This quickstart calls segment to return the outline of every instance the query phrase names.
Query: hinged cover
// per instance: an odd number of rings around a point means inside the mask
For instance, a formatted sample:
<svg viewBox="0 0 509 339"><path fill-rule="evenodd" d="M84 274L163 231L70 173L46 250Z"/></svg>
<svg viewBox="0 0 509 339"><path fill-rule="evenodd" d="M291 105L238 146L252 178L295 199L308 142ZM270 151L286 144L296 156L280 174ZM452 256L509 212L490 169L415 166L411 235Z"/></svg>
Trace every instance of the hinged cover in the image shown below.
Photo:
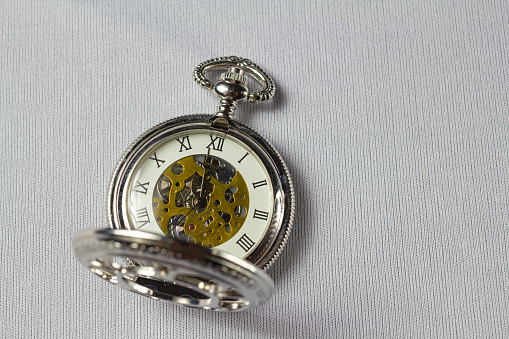
<svg viewBox="0 0 509 339"><path fill-rule="evenodd" d="M224 252L141 231L110 229L91 229L79 232L73 239L73 249L78 260L93 272L109 282L134 292L156 299L172 301L185 306L225 311L249 309L257 306L267 300L273 292L274 285L269 276L253 264Z"/></svg>

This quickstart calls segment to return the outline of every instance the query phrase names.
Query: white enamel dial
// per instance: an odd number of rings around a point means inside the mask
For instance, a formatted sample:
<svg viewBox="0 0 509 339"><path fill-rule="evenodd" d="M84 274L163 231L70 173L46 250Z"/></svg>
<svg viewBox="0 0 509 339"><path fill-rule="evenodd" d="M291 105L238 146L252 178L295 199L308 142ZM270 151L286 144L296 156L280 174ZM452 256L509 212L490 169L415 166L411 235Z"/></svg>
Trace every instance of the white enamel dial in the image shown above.
<svg viewBox="0 0 509 339"><path fill-rule="evenodd" d="M175 133L156 143L146 150L131 172L126 184L123 205L124 214L127 218L129 228L171 237L224 251L241 258L249 256L263 239L272 220L274 207L274 195L272 183L266 168L261 160L251 148L236 138L224 132L208 129L193 129Z"/></svg>

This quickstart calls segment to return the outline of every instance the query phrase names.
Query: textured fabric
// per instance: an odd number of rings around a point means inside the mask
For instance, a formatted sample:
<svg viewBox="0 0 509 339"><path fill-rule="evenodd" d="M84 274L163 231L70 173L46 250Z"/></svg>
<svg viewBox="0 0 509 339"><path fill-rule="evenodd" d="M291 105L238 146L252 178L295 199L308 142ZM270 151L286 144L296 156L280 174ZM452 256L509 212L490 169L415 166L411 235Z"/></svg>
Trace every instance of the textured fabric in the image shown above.
<svg viewBox="0 0 509 339"><path fill-rule="evenodd" d="M509 3L505 1L274 1L3 1L0 12L0 218L3 224L0 228L0 337L5 338L503 338L509 333L509 211ZM135 138L156 123L184 114L213 113L217 101L192 81L192 71L197 64L212 57L229 55L250 58L273 76L279 91L270 103L241 105L236 117L269 139L287 161L296 185L297 209L295 225L288 245L279 260L268 272L275 281L275 293L268 303L250 312L227 314L193 310L158 302L114 287L89 273L72 257L71 238L78 230L106 227L106 189L116 161Z"/></svg>

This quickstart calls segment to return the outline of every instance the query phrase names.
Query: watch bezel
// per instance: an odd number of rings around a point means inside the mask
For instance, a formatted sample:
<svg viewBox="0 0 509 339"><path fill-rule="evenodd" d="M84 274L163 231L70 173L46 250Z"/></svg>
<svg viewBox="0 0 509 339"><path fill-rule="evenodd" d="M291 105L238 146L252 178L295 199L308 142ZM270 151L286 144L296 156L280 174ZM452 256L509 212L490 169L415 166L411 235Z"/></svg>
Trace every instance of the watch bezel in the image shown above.
<svg viewBox="0 0 509 339"><path fill-rule="evenodd" d="M286 242L293 223L294 203L294 195L292 183L286 165L276 150L260 135L248 127L234 120L229 120L230 126L228 130L219 129L222 132L228 134L244 143L253 150L260 159L268 172L273 187L274 203L272 217L266 233L251 254L244 259L263 269L269 268L279 255ZM132 172L149 149L162 142L173 134L194 129L202 129L219 130L211 125L216 116L210 115L188 115L166 121L150 129L139 137L126 151L120 159L110 181L108 196L108 218L110 229L131 229L125 210L124 198ZM190 246L199 246L197 245L186 244Z"/></svg>

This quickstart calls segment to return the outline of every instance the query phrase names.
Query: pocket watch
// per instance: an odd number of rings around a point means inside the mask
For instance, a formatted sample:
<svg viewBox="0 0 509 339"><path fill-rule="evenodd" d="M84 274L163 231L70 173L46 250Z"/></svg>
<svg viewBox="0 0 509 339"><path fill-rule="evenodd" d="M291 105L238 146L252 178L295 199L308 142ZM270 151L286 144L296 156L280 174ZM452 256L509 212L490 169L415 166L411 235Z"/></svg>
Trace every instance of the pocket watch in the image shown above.
<svg viewBox="0 0 509 339"><path fill-rule="evenodd" d="M243 310L255 307L268 299L275 285L264 271L276 260L285 244L292 225L294 209L294 197L291 179L287 167L276 150L256 132L233 118L238 103L243 101L258 102L272 99L275 89L273 81L262 69L249 60L231 56L212 59L199 64L194 71L194 79L203 87L212 90L220 98L216 114L187 115L161 123L140 136L127 150L118 163L110 183L107 208L110 228L80 231L73 239L73 249L78 260L93 272L111 283L154 299L166 300L190 307L217 310ZM249 75L263 87L261 91L251 93L246 85L245 75ZM225 69L219 81L214 84L206 78L207 71Z"/></svg>

